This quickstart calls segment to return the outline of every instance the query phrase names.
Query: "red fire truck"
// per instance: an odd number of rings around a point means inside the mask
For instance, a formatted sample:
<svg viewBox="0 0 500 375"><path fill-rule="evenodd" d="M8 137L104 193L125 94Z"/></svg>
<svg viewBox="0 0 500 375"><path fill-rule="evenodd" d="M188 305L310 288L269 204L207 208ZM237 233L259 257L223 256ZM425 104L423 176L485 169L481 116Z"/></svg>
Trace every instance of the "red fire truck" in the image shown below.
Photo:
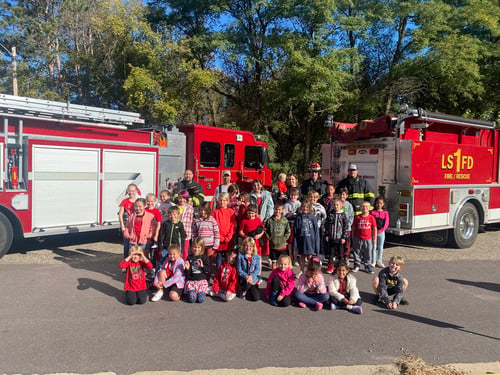
<svg viewBox="0 0 500 375"><path fill-rule="evenodd" d="M129 183L137 184L142 195L171 187L181 178L186 167L195 171L195 179L202 184L208 201L212 200L215 188L221 183L223 170L231 171L232 181L245 187L255 178L261 179L269 187L271 183L271 172L267 167L266 144L255 139L250 132L199 125L163 126L148 130L136 130L129 127L144 125L144 121L135 113L0 94L0 209L0 257L6 253L15 237L37 237L49 235L118 228L117 206L125 196L125 189Z"/></svg>
<svg viewBox="0 0 500 375"><path fill-rule="evenodd" d="M420 232L428 240L441 245L446 244L460 248L470 247L474 243L479 229L489 223L500 222L499 133L492 122L470 119L419 110L409 110L403 107L402 112L398 117L388 115L372 120L366 120L359 123L340 123L327 120L326 125L330 127L331 143L323 145L323 176L335 184L346 177L349 162L358 166L358 175L368 180L374 192L386 198L390 219L389 233L400 235Z"/></svg>

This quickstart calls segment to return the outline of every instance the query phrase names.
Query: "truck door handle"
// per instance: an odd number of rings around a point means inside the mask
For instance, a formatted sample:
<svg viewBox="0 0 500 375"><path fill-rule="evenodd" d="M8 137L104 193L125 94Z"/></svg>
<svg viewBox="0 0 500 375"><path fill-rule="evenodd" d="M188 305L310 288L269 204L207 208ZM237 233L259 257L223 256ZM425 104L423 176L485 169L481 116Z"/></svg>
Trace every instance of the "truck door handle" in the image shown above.
<svg viewBox="0 0 500 375"><path fill-rule="evenodd" d="M198 178L200 178L205 179L206 177L207 176L199 175Z"/></svg>

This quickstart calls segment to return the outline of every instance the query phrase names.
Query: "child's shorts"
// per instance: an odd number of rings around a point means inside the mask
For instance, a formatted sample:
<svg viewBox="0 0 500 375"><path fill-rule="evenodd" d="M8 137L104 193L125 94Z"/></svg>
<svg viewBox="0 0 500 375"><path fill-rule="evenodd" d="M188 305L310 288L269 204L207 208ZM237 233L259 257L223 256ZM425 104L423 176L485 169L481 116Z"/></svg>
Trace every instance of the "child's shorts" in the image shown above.
<svg viewBox="0 0 500 375"><path fill-rule="evenodd" d="M189 293L190 291L194 291L198 294L199 293L205 293L205 295L208 291L208 283L206 279L202 279L204 280L187 280L185 284L184 291L185 293Z"/></svg>
<svg viewBox="0 0 500 375"><path fill-rule="evenodd" d="M288 255L288 252L286 248L282 249L271 249L270 252L270 260L271 258L272 262L276 262L278 260L279 256L283 254Z"/></svg>

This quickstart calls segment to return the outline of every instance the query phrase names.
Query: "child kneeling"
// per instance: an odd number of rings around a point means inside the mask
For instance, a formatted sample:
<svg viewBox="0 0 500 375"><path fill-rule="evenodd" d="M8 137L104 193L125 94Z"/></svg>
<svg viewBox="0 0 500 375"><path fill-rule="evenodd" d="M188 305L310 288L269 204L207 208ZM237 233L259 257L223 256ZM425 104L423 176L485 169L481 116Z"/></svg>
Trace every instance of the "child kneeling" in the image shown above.
<svg viewBox="0 0 500 375"><path fill-rule="evenodd" d="M356 285L356 278L349 273L349 269L345 261L340 261L336 267L335 275L331 275L329 282L330 306L331 310L346 309L353 313L360 314L362 313L361 300L358 289Z"/></svg>
<svg viewBox="0 0 500 375"><path fill-rule="evenodd" d="M126 275L124 288L126 301L127 305L144 304L147 300L147 289L145 277L145 270L149 270L152 269L152 264L147 257L145 257L142 247L135 245L130 250L130 255L122 261L119 266L121 269L126 270Z"/></svg>
<svg viewBox="0 0 500 375"><path fill-rule="evenodd" d="M266 296L271 304L271 305L276 306L285 307L291 305L291 297L295 284L295 277L291 267L291 257L285 254L279 256L277 263L277 268L274 269L269 276L265 292Z"/></svg>
<svg viewBox="0 0 500 375"><path fill-rule="evenodd" d="M174 301L178 301L181 297L185 282L184 269L184 262L181 256L180 246L176 244L173 244L168 247L168 257L161 266L154 281L154 286L159 290L152 296L151 301L154 302L159 301L164 295L163 288L167 289L170 300Z"/></svg>
<svg viewBox="0 0 500 375"><path fill-rule="evenodd" d="M219 267L214 278L211 295L219 297L222 300L226 302L230 301L234 299L236 295L238 284L238 273L236 267L236 265L238 254L239 253L235 250L228 251L226 258L228 259Z"/></svg>

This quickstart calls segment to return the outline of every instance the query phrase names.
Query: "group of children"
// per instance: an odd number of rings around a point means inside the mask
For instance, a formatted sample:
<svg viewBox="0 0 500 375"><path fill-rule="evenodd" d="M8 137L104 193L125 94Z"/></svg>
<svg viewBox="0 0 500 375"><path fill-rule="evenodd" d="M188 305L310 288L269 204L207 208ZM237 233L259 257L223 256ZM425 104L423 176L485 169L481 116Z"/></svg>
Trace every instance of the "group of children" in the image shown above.
<svg viewBox="0 0 500 375"><path fill-rule="evenodd" d="M401 277L399 271L405 263L399 258L391 259L389 267L385 268L382 262L383 238L380 246L375 246L389 223L382 196L376 199L375 210L371 212L369 202L361 204L362 214L354 218L346 191L341 191L338 199L331 184L321 200L317 192L311 191L306 199L300 202L298 189L291 189L288 200L274 202L273 216L263 222L260 218L258 204L249 204L249 193L236 194L232 188L218 196L217 207L213 212L208 202L200 205L198 217L194 217L193 209L189 202L189 192L180 191L176 202L171 202L169 191L161 191L158 206L154 194L148 194L145 199L137 198L137 187L132 184L127 187L128 197L121 203L119 213L124 239L124 259L119 266L127 273L125 287L127 304L145 303L148 276L156 290L151 299L158 302L167 293L170 300L178 301L184 293L188 302L204 302L207 293L228 302L238 294L245 299L255 301L260 299L259 285L261 281L262 255L268 247L272 270L264 293L272 305L289 306L293 299L302 307L310 306L319 311L325 306L331 309L344 308L354 313L362 313L361 302L354 277L349 272L349 243L353 239L354 273L364 264L367 272L374 273L372 266L384 268L373 282L375 293L388 308L396 308L401 302L401 296L408 282ZM324 254L328 264L326 273L332 274L327 286L321 272L320 253ZM296 286L292 266L298 253L301 272ZM387 297L392 294L397 294L391 302ZM127 248L132 245L130 255Z"/></svg>

